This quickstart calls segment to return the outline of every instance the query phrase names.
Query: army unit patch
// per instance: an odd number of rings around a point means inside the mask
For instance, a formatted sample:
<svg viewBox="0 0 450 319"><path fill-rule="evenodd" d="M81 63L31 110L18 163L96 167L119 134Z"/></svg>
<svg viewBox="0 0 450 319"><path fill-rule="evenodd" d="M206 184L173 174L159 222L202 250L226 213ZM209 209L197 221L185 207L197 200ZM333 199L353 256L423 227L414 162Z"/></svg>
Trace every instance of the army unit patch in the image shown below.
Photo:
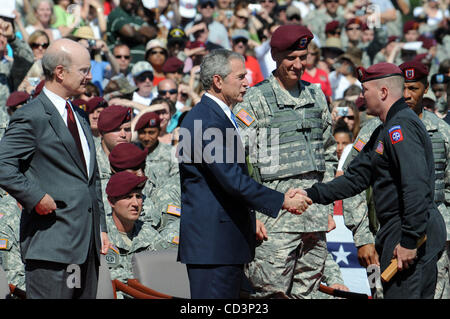
<svg viewBox="0 0 450 319"><path fill-rule="evenodd" d="M356 143L355 143L353 147L359 152L362 150L366 143L364 142L360 139L358 139Z"/></svg>
<svg viewBox="0 0 450 319"><path fill-rule="evenodd" d="M411 69L406 69L405 72L405 77L407 80L411 80L414 79L415 75L415 71L412 67Z"/></svg>
<svg viewBox="0 0 450 319"><path fill-rule="evenodd" d="M236 115L245 125L250 126L254 121L254 119L244 110L240 110Z"/></svg>
<svg viewBox="0 0 450 319"><path fill-rule="evenodd" d="M403 135L401 129L402 128L398 125L394 126L388 130L392 145L393 144L395 144L403 140Z"/></svg>
<svg viewBox="0 0 450 319"><path fill-rule="evenodd" d="M179 216L181 215L181 208L177 206L173 205L171 205L169 204L167 209L167 213L172 215Z"/></svg>
<svg viewBox="0 0 450 319"><path fill-rule="evenodd" d="M8 245L8 239L4 238L3 238L1 239L0 240L0 249L7 249Z"/></svg>
<svg viewBox="0 0 450 319"><path fill-rule="evenodd" d="M378 144L377 148L376 148L375 152L379 153L381 155L383 154L384 148L383 142L379 141Z"/></svg>

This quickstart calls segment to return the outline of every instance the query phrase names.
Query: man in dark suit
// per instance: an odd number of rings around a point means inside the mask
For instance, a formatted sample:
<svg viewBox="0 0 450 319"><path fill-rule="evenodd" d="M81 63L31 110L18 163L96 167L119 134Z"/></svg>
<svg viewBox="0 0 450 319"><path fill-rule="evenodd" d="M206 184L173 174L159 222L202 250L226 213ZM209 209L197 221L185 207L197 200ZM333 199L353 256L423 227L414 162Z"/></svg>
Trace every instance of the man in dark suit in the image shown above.
<svg viewBox="0 0 450 319"><path fill-rule="evenodd" d="M200 78L206 91L201 100L186 116L181 125L178 149L182 197L179 250L178 259L187 266L192 298L238 298L244 274L244 265L253 259L257 234L259 239L264 238L264 228L260 223L256 229L255 209L271 217L276 217L281 208L294 212L301 212L308 207L309 198L294 190L285 194L267 188L258 183L249 176L240 135L231 109L236 103L241 101L248 85L246 78L245 59L237 53L222 49L215 50L205 57L201 65Z"/></svg>
<svg viewBox="0 0 450 319"><path fill-rule="evenodd" d="M66 39L61 39L52 43L42 60L46 83L40 95L31 102L18 110L11 118L9 126L0 143L0 186L12 195L24 208L21 215L20 236L22 258L26 265L26 286L27 298L95 298L98 278L99 252L106 253L109 245L95 154L95 148L87 116L81 109L72 106L68 99L72 96L83 93L92 76L90 72L90 59L88 51L76 42Z"/></svg>

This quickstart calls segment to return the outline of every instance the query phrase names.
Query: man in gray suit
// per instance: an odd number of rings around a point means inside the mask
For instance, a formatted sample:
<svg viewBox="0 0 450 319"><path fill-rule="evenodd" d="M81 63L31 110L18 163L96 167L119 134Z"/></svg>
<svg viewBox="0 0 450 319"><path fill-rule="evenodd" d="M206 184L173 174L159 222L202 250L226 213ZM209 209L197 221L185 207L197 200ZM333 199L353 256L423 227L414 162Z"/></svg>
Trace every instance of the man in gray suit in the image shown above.
<svg viewBox="0 0 450 319"><path fill-rule="evenodd" d="M23 207L20 228L20 241L23 261L26 265L26 286L27 298L95 298L98 278L99 253L106 253L109 246L94 144L87 116L78 108L71 105L68 99L73 96L84 92L87 84L92 77L90 70L90 59L88 51L76 42L66 39L54 41L42 59L42 63L46 80L45 87L39 96L16 112L11 118L9 126L0 143L0 186L13 196Z"/></svg>

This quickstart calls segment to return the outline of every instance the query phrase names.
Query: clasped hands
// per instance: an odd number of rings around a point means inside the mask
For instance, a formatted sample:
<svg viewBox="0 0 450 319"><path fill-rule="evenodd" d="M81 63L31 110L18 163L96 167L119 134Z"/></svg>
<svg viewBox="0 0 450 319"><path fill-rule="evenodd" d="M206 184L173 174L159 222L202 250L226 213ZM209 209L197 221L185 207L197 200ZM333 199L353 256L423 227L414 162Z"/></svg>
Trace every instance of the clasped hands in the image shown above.
<svg viewBox="0 0 450 319"><path fill-rule="evenodd" d="M285 193L285 197L282 208L288 211L293 214L297 215L301 215L311 204L312 206L312 200L308 197L306 192L302 189L297 188L295 189L290 189Z"/></svg>

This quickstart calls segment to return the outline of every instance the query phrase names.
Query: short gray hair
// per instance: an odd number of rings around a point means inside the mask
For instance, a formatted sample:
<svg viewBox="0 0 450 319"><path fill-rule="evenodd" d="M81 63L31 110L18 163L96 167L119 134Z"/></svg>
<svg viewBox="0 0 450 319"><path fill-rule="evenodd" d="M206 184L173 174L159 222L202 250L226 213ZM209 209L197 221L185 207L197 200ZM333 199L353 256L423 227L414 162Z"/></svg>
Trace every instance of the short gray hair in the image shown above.
<svg viewBox="0 0 450 319"><path fill-rule="evenodd" d="M46 80L52 80L54 75L54 71L57 66L61 65L65 68L69 68L72 64L72 59L70 53L63 50L59 50L56 52L47 50L42 58L42 62L43 72Z"/></svg>
<svg viewBox="0 0 450 319"><path fill-rule="evenodd" d="M209 90L213 83L213 79L214 75L218 75L224 78L231 73L231 69L230 60L235 59L239 59L245 63L244 57L240 54L229 50L223 49L217 49L212 51L204 57L200 67L200 79L204 90Z"/></svg>

